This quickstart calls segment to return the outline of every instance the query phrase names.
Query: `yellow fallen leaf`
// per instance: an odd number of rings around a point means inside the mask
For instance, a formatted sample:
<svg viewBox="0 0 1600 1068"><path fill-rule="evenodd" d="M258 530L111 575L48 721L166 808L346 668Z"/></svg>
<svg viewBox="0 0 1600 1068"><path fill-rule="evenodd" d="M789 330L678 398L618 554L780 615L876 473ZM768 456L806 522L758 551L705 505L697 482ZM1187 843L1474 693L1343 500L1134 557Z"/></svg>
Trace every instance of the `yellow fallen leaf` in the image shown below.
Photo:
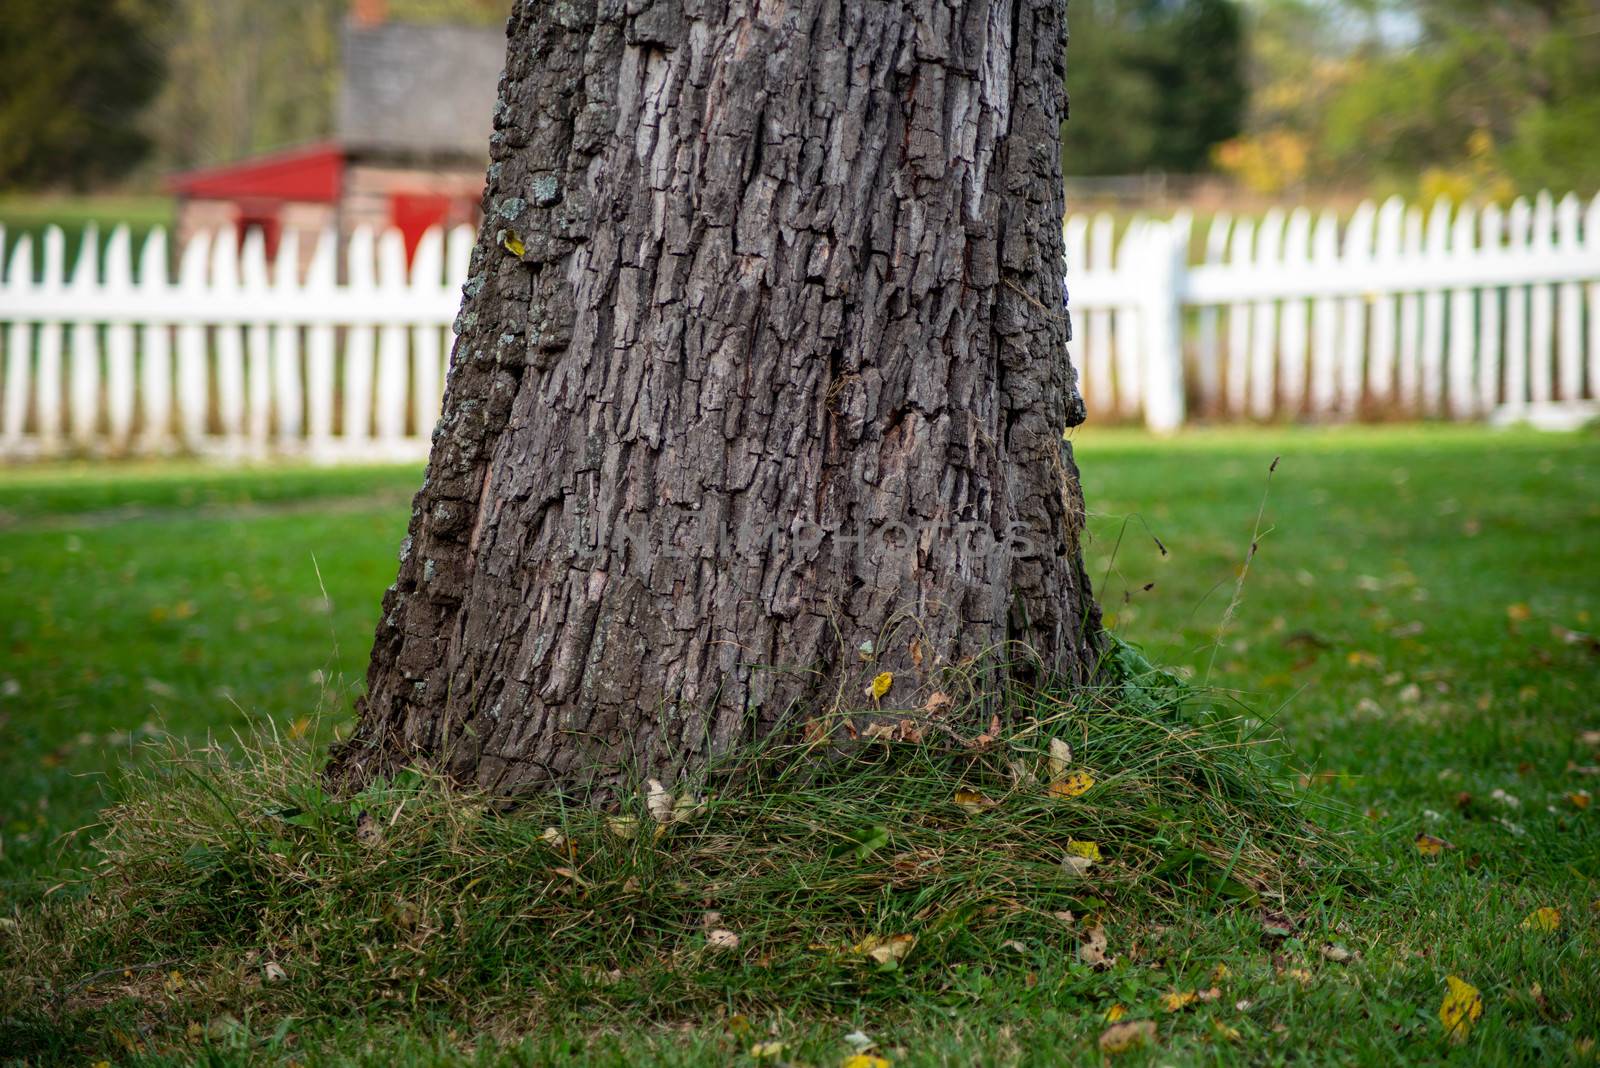
<svg viewBox="0 0 1600 1068"><path fill-rule="evenodd" d="M1214 982L1221 982L1231 978L1232 974L1231 969L1224 963L1218 963L1212 971L1211 977Z"/></svg>
<svg viewBox="0 0 1600 1068"><path fill-rule="evenodd" d="M995 805L995 802L989 799L980 793L968 790L957 790L954 796L954 803L970 814L977 814Z"/></svg>
<svg viewBox="0 0 1600 1068"><path fill-rule="evenodd" d="M1110 1023L1115 1023L1121 1020L1126 1014L1125 1008L1119 1004L1113 1004L1104 1015L1105 1020Z"/></svg>
<svg viewBox="0 0 1600 1068"><path fill-rule="evenodd" d="M1125 1023L1114 1024L1103 1032L1098 1041L1099 1048L1106 1053L1121 1053L1154 1041L1156 1036L1156 1027L1153 1021L1134 1021Z"/></svg>
<svg viewBox="0 0 1600 1068"><path fill-rule="evenodd" d="M1310 985L1314 978L1312 973L1307 969L1298 967L1287 969L1284 974L1298 983L1303 986Z"/></svg>
<svg viewBox="0 0 1600 1068"><path fill-rule="evenodd" d="M1483 1012L1483 1002L1479 989L1453 975L1446 977L1447 991L1439 1010L1439 1017L1447 1035L1454 1042L1462 1042L1467 1038L1472 1028Z"/></svg>
<svg viewBox="0 0 1600 1068"><path fill-rule="evenodd" d="M1213 1020L1212 1026L1218 1038L1224 1041L1237 1041L1241 1036L1239 1031L1235 1028L1220 1021Z"/></svg>
<svg viewBox="0 0 1600 1068"><path fill-rule="evenodd" d="M1567 794L1566 798L1570 804L1581 810L1585 810L1589 808L1591 804L1591 794L1585 790L1579 790Z"/></svg>
<svg viewBox="0 0 1600 1068"><path fill-rule="evenodd" d="M900 934L888 936L871 935L857 943L852 949L854 953L866 956L882 964L901 961L915 945L916 937L910 934Z"/></svg>
<svg viewBox="0 0 1600 1068"><path fill-rule="evenodd" d="M526 247L520 236L513 231L506 230L504 235L502 243L506 250L519 257L525 253Z"/></svg>
<svg viewBox="0 0 1600 1068"><path fill-rule="evenodd" d="M784 1043L775 1041L753 1044L749 1050L749 1055L755 1059L766 1059L775 1058L781 1055L786 1047Z"/></svg>
<svg viewBox="0 0 1600 1068"><path fill-rule="evenodd" d="M1097 862L1103 860L1097 842L1069 840L1066 847L1068 854Z"/></svg>
<svg viewBox="0 0 1600 1068"><path fill-rule="evenodd" d="M1421 855L1430 857L1440 855L1446 850L1454 848L1450 843L1441 838L1428 834L1419 832L1414 839L1416 849Z"/></svg>
<svg viewBox="0 0 1600 1068"><path fill-rule="evenodd" d="M1534 930L1547 933L1556 931L1560 926L1562 918L1559 909L1547 906L1536 909L1523 920L1519 926L1523 929Z"/></svg>
<svg viewBox="0 0 1600 1068"><path fill-rule="evenodd" d="M636 818L631 816L616 816L607 818L606 823L609 830L618 837L625 840L631 840L636 836L638 828L638 822Z"/></svg>
<svg viewBox="0 0 1600 1068"><path fill-rule="evenodd" d="M1163 995L1161 1001L1163 1011L1170 1013L1178 1012L1192 1004L1197 1000L1197 994L1193 992L1180 992L1174 991Z"/></svg>
<svg viewBox="0 0 1600 1068"><path fill-rule="evenodd" d="M1049 793L1054 796L1064 798L1072 798L1077 797L1085 793L1094 785L1095 781L1091 774L1085 771L1078 771L1050 783Z"/></svg>
<svg viewBox="0 0 1600 1068"><path fill-rule="evenodd" d="M892 1063L889 1059L873 1054L858 1053L847 1057L841 1062L841 1068L891 1068Z"/></svg>
<svg viewBox="0 0 1600 1068"><path fill-rule="evenodd" d="M290 726L288 730L288 737L292 740L298 740L305 737L310 731L312 723L310 716L299 716Z"/></svg>
<svg viewBox="0 0 1600 1068"><path fill-rule="evenodd" d="M874 677L867 691L868 696L876 702L888 693L892 686L894 677L892 672L884 671Z"/></svg>
<svg viewBox="0 0 1600 1068"><path fill-rule="evenodd" d="M1513 622L1523 622L1531 619L1531 611L1528 605L1524 603L1516 603L1507 606L1506 611L1508 619Z"/></svg>

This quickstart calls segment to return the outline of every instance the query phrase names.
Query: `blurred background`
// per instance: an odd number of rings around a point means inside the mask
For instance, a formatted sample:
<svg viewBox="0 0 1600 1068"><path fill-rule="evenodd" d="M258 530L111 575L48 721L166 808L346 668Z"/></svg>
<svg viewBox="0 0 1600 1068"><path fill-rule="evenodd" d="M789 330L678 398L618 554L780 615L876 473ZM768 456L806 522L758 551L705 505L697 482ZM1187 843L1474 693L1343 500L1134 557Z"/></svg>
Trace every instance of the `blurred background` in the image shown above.
<svg viewBox="0 0 1600 1068"><path fill-rule="evenodd" d="M1065 129L1064 163L1076 202L1107 200L1138 207L1193 201L1220 206L1319 196L1403 195L1501 198L1542 189L1592 191L1600 166L1600 4L1587 0L1072 0L1068 84L1075 105ZM0 185L14 211L18 193L163 195L172 175L336 137L342 75L341 32L352 0L7 0L0 4ZM508 0L389 0L366 14L405 23L499 28ZM462 69L460 78L493 83L497 70Z"/></svg>

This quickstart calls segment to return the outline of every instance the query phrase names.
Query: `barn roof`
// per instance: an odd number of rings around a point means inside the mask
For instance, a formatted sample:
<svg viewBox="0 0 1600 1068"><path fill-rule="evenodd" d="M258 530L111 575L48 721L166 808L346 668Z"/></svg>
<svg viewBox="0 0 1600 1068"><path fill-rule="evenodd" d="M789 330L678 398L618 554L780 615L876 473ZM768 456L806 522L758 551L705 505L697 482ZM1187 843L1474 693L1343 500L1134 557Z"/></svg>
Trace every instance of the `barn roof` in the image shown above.
<svg viewBox="0 0 1600 1068"><path fill-rule="evenodd" d="M368 25L347 23L343 43L343 77L337 113L337 140L351 153L412 157L420 159L458 157L486 159L500 72L506 55L503 31L460 25L390 22Z"/></svg>

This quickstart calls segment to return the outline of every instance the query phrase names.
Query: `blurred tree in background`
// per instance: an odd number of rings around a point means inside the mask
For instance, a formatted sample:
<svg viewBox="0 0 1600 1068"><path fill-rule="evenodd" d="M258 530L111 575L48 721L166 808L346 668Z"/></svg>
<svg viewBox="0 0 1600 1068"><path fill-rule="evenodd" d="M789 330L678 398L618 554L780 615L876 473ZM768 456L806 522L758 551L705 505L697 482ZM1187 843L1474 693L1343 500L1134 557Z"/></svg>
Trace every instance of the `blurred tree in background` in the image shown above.
<svg viewBox="0 0 1600 1068"><path fill-rule="evenodd" d="M175 9L161 34L171 73L147 120L159 146L157 162L170 169L214 164L331 135L340 67L340 31L350 0L171 0ZM453 21L493 24L504 21L511 0L389 0L389 16L402 21Z"/></svg>
<svg viewBox="0 0 1600 1068"><path fill-rule="evenodd" d="M1071 108L1063 132L1063 164L1068 176L1134 174L1152 170L1189 174L1210 168L1212 147L1239 133L1247 105L1244 22L1237 0L1074 0L1069 6L1069 44L1066 81L1070 100L1082 102Z"/></svg>
<svg viewBox="0 0 1600 1068"><path fill-rule="evenodd" d="M164 58L153 31L166 19L166 0L6 0L0 3L0 189L54 185L83 188L119 178L143 160L151 142L137 122L139 114L161 85Z"/></svg>
<svg viewBox="0 0 1600 1068"><path fill-rule="evenodd" d="M1364 0L1265 0L1254 9L1251 30L1251 107L1245 135L1217 147L1217 162L1259 192L1277 193L1301 184L1353 186L1410 193L1498 199L1544 187L1592 192L1600 182L1600 2L1591 0Z"/></svg>

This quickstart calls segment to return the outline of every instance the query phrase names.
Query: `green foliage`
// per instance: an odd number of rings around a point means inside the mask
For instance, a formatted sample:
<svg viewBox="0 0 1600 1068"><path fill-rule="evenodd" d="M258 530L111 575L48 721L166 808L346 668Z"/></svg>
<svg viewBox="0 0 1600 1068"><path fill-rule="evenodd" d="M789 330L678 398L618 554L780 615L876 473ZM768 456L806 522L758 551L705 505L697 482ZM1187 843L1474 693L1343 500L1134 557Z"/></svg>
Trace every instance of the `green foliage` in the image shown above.
<svg viewBox="0 0 1600 1068"><path fill-rule="evenodd" d="M1592 136L1600 110L1600 35L1593 31L1593 5L1583 0L1511 0L1505 3L1462 3L1455 0L1416 0L1385 9L1404 18L1405 33L1385 36L1370 18L1357 33L1339 23L1359 8L1277 0L1261 8L1252 32L1255 90L1249 138L1294 136L1304 143L1312 180L1383 183L1404 191L1447 192L1499 199L1516 190L1592 191L1600 180L1600 142Z"/></svg>
<svg viewBox="0 0 1600 1068"><path fill-rule="evenodd" d="M0 4L0 189L29 187L83 187L119 178L136 166L151 148L149 138L136 119L160 85L163 58L151 31L166 9L166 0L24 0Z"/></svg>
<svg viewBox="0 0 1600 1068"><path fill-rule="evenodd" d="M1133 174L1152 170L1185 173L1208 169L1212 146L1238 133L1247 101L1243 66L1244 26L1237 0L1085 0L1070 7L1067 82L1072 108L1063 130L1063 163L1067 175Z"/></svg>

